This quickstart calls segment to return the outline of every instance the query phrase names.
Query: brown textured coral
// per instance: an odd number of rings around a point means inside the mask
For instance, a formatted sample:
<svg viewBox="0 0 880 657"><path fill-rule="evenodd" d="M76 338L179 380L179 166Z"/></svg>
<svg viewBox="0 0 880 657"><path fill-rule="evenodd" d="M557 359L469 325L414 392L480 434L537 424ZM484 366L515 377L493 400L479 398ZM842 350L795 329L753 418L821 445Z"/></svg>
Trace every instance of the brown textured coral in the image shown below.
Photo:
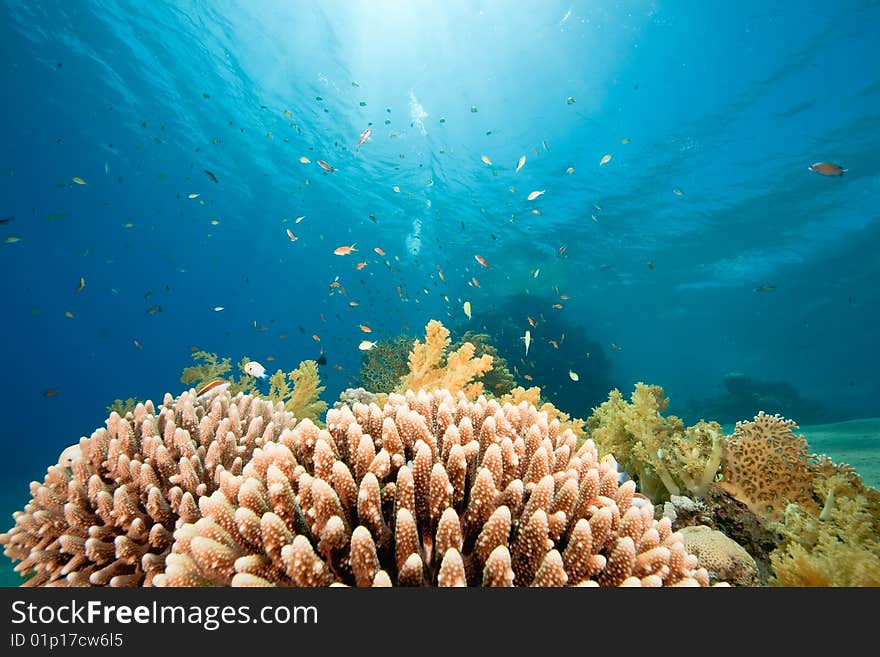
<svg viewBox="0 0 880 657"><path fill-rule="evenodd" d="M632 480L619 485L615 460L599 460L591 440L576 449L576 437L527 403L503 405L480 396L475 402L443 390L390 395L385 407L357 403L328 411L326 430L306 421L259 447L240 474L221 473L218 489L199 499L200 519L179 526L165 573L154 578L154 584L168 586L203 584L246 586L289 585L419 586L708 585L708 574L686 550L681 535L672 531L668 520L655 521L651 502L636 493Z"/></svg>
<svg viewBox="0 0 880 657"><path fill-rule="evenodd" d="M389 339L377 341L372 349L361 352L360 383L368 390L375 393L389 393L394 391L400 383L401 378L409 372L408 357L413 345L413 337L405 335L400 335Z"/></svg>
<svg viewBox="0 0 880 657"><path fill-rule="evenodd" d="M744 503L758 516L766 520L780 520L788 504L798 504L808 508L817 508L813 495L813 468L806 440L792 432L799 427L794 421L785 419L779 415L768 415L761 411L751 422L737 422L733 435L725 438L722 465L723 480L717 484L734 498Z"/></svg>
<svg viewBox="0 0 880 657"><path fill-rule="evenodd" d="M210 393L199 399L192 389L175 399L167 393L157 413L151 401L139 405L124 418L112 412L103 427L64 452L65 461L49 468L43 483L31 482L32 498L23 510L14 514L15 526L0 537L7 556L20 562L15 569L26 578L26 586L148 585L163 570L177 522L196 522L201 516L199 500L213 494L224 476L237 476L258 446L275 440L295 423L293 417L278 405L247 396Z"/></svg>
<svg viewBox="0 0 880 657"><path fill-rule="evenodd" d="M450 343L449 332L439 320L430 320L426 327L425 341L415 340L408 358L409 371L401 380L397 392L422 389L428 391L443 389L456 393L460 391L469 399L474 399L483 392L483 383L479 379L492 369L493 357L487 353L475 358L475 346L469 342L463 343L457 350L446 353Z"/></svg>

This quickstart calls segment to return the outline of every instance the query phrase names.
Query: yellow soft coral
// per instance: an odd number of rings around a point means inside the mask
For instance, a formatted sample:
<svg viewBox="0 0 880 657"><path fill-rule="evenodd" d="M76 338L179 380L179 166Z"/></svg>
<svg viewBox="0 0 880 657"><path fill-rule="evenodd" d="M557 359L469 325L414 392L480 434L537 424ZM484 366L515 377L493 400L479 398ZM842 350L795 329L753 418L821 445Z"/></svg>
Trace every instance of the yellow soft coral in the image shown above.
<svg viewBox="0 0 880 657"><path fill-rule="evenodd" d="M880 586L880 491L865 486L863 481L853 468L845 464L835 464L826 456L813 458L810 466L813 498L821 501L821 508L812 502L807 505L791 504L786 508L781 521L771 525L782 537L779 547L769 555L774 574L770 584L778 586Z"/></svg>
<svg viewBox="0 0 880 657"><path fill-rule="evenodd" d="M878 535L878 518L875 499L873 504L864 496L838 498L822 521L811 511L794 504L786 513L781 532L792 539L769 555L774 575L770 582L774 586L880 586L880 539Z"/></svg>
<svg viewBox="0 0 880 657"><path fill-rule="evenodd" d="M450 343L449 332L439 320L430 320L426 327L425 341L415 340L408 360L410 372L402 377L397 392L423 389L427 392L442 389L447 389L454 393L462 391L468 399L475 400L483 391L482 382L473 380L489 371L492 366L492 356L485 354L478 358L474 357L475 346L468 341L452 353L446 354L446 350Z"/></svg>
<svg viewBox="0 0 880 657"><path fill-rule="evenodd" d="M628 403L617 388L611 391L608 399L595 409L587 422L589 433L601 455L611 453L626 471L638 481L640 490L654 500L665 499L672 495L680 495L683 488L695 496L702 496L715 477L721 457L721 427L716 423L702 422L686 429L682 421L676 416L662 416L669 402L660 386L638 382Z"/></svg>
<svg viewBox="0 0 880 657"><path fill-rule="evenodd" d="M321 386L316 361L312 360L306 360L301 363L298 368L285 374L280 368L269 378L270 388L268 398L274 401L283 401L285 410L292 413L298 420L308 418L317 423L327 407L327 403L318 398L325 388Z"/></svg>
<svg viewBox="0 0 880 657"><path fill-rule="evenodd" d="M216 353L212 353L202 350L198 350L192 353L192 358L197 364L184 369L180 378L181 383L197 388L205 383L215 379L222 378L231 368L231 362L230 358L224 358L219 361Z"/></svg>

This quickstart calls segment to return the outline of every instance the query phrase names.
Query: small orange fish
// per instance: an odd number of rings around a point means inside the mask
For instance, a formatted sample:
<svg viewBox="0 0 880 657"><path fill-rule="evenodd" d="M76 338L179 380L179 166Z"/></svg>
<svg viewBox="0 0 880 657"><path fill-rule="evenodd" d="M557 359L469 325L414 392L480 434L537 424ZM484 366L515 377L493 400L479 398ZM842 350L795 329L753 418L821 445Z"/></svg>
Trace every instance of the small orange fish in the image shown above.
<svg viewBox="0 0 880 657"><path fill-rule="evenodd" d="M534 319L530 316L527 317L529 323L532 327L536 327L538 325L537 324Z"/></svg>
<svg viewBox="0 0 880 657"><path fill-rule="evenodd" d="M569 295L565 294L561 294L563 295L559 295L559 298L563 300L567 300L569 299Z"/></svg>
<svg viewBox="0 0 880 657"><path fill-rule="evenodd" d="M366 333L370 333L373 331L372 330L369 326L362 324L359 325L360 330Z"/></svg>
<svg viewBox="0 0 880 657"><path fill-rule="evenodd" d="M398 296L402 298L402 291L401 286L397 286L396 289Z"/></svg>
<svg viewBox="0 0 880 657"><path fill-rule="evenodd" d="M331 172L335 172L336 170L335 168L325 161L320 159L316 161L319 166L326 171Z"/></svg>
<svg viewBox="0 0 880 657"><path fill-rule="evenodd" d="M384 257L386 255L384 251L379 247L375 247L373 251L379 255Z"/></svg>
<svg viewBox="0 0 880 657"><path fill-rule="evenodd" d="M338 364L334 364L333 363L332 368L337 371L342 371L343 369L344 368L340 365Z"/></svg>
<svg viewBox="0 0 880 657"><path fill-rule="evenodd" d="M559 303L555 303L554 305L553 303L553 308L558 309L564 308L563 307L563 305Z"/></svg>
<svg viewBox="0 0 880 657"><path fill-rule="evenodd" d="M349 246L341 246L336 248L333 252L335 255L342 256L347 255L357 250L355 248L355 243Z"/></svg>
<svg viewBox="0 0 880 657"><path fill-rule="evenodd" d="M56 388L57 389L51 389L45 390L42 394L42 396L46 397L50 397L56 395L60 390Z"/></svg>
<svg viewBox="0 0 880 657"><path fill-rule="evenodd" d="M559 348L559 347L558 343L554 340L551 339L547 341L551 344L554 348L558 350Z"/></svg>
<svg viewBox="0 0 880 657"><path fill-rule="evenodd" d="M528 374L524 374L523 376L526 380L530 381L534 380L532 376Z"/></svg>
<svg viewBox="0 0 880 657"><path fill-rule="evenodd" d="M269 362L271 362L275 360L275 357L273 356L267 356L266 359Z"/></svg>
<svg viewBox="0 0 880 657"><path fill-rule="evenodd" d="M438 269L438 275L440 279L440 280L445 282L445 276L442 270L443 269Z"/></svg>
<svg viewBox="0 0 880 657"><path fill-rule="evenodd" d="M286 229L286 233L289 238L291 241L295 241L298 239L290 229Z"/></svg>
<svg viewBox="0 0 880 657"><path fill-rule="evenodd" d="M480 284L477 278L476 277L472 277L472 282L475 287L479 288L480 286Z"/></svg>
<svg viewBox="0 0 880 657"><path fill-rule="evenodd" d="M818 162L807 167L811 170L826 176L841 176L847 170L838 165L826 162Z"/></svg>
<svg viewBox="0 0 880 657"><path fill-rule="evenodd" d="M479 255L474 256L477 262L484 267L489 267L488 263L483 257Z"/></svg>
<svg viewBox="0 0 880 657"><path fill-rule="evenodd" d="M558 248L557 252L557 256L562 257L566 252L567 248L566 246L562 246Z"/></svg>
<svg viewBox="0 0 880 657"><path fill-rule="evenodd" d="M360 270L367 266L367 262L365 261L357 263L356 268L358 270Z"/></svg>
<svg viewBox="0 0 880 657"><path fill-rule="evenodd" d="M320 337L316 334L314 334L311 336L314 341L319 342L321 341Z"/></svg>
<svg viewBox="0 0 880 657"><path fill-rule="evenodd" d="M329 287L334 288L338 288L340 287L340 283L338 281L334 281L329 284Z"/></svg>

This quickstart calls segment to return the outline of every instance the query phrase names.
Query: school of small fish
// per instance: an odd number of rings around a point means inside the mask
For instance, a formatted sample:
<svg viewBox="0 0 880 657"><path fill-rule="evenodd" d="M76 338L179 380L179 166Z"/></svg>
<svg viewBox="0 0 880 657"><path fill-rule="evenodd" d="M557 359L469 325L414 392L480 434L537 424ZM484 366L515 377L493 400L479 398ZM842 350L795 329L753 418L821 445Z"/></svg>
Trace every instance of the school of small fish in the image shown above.
<svg viewBox="0 0 880 657"><path fill-rule="evenodd" d="M560 273L559 267L566 266L566 260L552 260L554 246L552 242L546 246L552 261L544 261L546 273L540 282L535 281L541 272L541 268L534 265L536 260L526 265L519 264L516 272L510 272L498 262L504 262L493 242L497 241L501 248L505 248L503 230L499 225L481 225L475 230L465 214L445 223L446 218L441 212L434 219L440 228L436 241L438 246L442 248L441 238L445 231L461 231L462 236L478 235L482 241L471 246L478 248L496 263L491 269L487 259L483 255L473 254L474 259L481 268L488 270L482 282L473 274L476 268L472 262L463 265L446 260L445 265L449 274L449 281L440 264L435 264L430 258L426 261L432 285L426 280L393 280L384 290L391 297L396 291L395 303L429 303L433 300L446 302L449 315L454 315L455 295L451 287L453 280L468 285L472 290L468 293L472 298L464 301L458 296L458 301L467 320L472 321L472 302L479 303L481 294L491 293L494 284L498 283L503 274L509 281L516 277L528 280L533 288L539 289L549 285ZM394 200L400 204L401 212L415 219L417 223L413 223L413 229L406 243L407 251L394 249L394 242L386 244L391 255L387 255L385 250L377 245L372 250L378 258L368 254L358 256L358 262L354 263L354 259L343 261L330 260L339 265L338 274L331 270L327 278L335 274L335 278L329 283L326 296L334 298L325 303L336 303L336 299L343 297L348 308L358 308L362 301L366 304L370 295L383 293L370 284L372 280L381 280L373 276L400 276L407 258L424 259L428 249L421 250L423 241L434 240L434 236L427 238L421 232L422 221L427 214L411 214L412 209L404 204L419 200L419 190L433 187L436 179L438 190L446 182L445 177L440 175L439 169L426 170L424 174L420 174L418 182L394 175L401 183L392 185L391 189L394 194L401 194ZM304 155L297 156L288 152L285 156L286 167L290 169L291 158L296 158L298 162L305 165L313 162L325 173L338 175L333 177L319 176L314 181L318 187L324 178L328 183L349 177L351 169L357 169L356 175L363 175L363 168L357 168L375 157L375 161L389 161L383 158L393 157L395 170L401 170L404 163L397 160L413 160L413 153L403 146L407 132L401 128L396 131L381 130L382 121L376 121L375 117L365 116L371 119L355 140L356 132L363 124L332 143L322 144L300 144L298 148L310 153L314 159ZM192 176L186 176L185 182L179 181L174 194L177 199L199 200L190 205L195 213L201 206L205 206L206 210L217 204L217 208L222 208L221 201L216 197L218 192L222 193L229 184L237 182L235 175L222 167L231 164L216 154L205 156L204 161L189 165L193 172ZM497 168L489 154L481 154L478 159L490 169L485 173L503 179L508 176L500 189L506 188L514 195L518 194L516 186L508 186L513 174L523 179L519 189L524 189L553 184L542 179L541 172L542 158L548 157L552 158L556 148L552 151L547 139L530 145L522 144L516 149L521 152L526 151L516 159L512 175L507 165L501 164ZM311 209L307 199L304 197L295 199L303 205L292 206L301 212L306 210L311 220L296 230L301 234L296 235L290 227L284 227L285 234L290 242L303 241L296 247L290 247L281 258L288 263L293 262L292 258L302 257L303 245L313 247L317 240L321 241L328 240L320 251L326 258L327 248L332 244L359 238L358 234L353 234L353 227L348 229L348 236L342 231L338 231L331 235L327 227L334 224L319 216L320 211ZM527 363L524 359L529 357L530 348L534 341L536 347L534 357L540 358L542 352L546 352L548 346L556 350L571 350L565 344L565 333L557 337L547 337L546 332L550 324L543 314L553 312L548 309L572 312L560 302L570 299L568 295L559 293L556 288L557 301L547 302L543 312L530 311L536 316L527 316L524 323L521 318L516 322L521 325L515 332L525 329L519 339L523 341L524 351L523 360L519 362L519 367L534 367L534 361ZM86 163L80 167L80 172L88 175L92 180L91 186L84 176L69 177L71 172L62 173L63 178L54 185L64 191L77 186L82 187L89 186L91 189L78 192L84 199L93 196L98 189L115 179L117 184L124 182L122 176L116 177L122 168L121 160L111 158L103 163L105 178L92 177L95 163ZM290 138L284 136L282 129L291 129L290 136L304 136L304 131L294 120L294 113L286 109L280 113L286 120L279 124L259 128L257 137L275 140L273 144L291 143ZM517 222L524 216L533 215L541 216L543 211L549 220L553 211L547 208L529 207L524 204L521 196L510 197L505 194L504 221ZM567 175L575 174L575 166L557 162L551 167L558 186L551 188L550 202L560 198L560 188L564 190L566 185L578 184L585 174L569 179L560 176L561 170ZM830 178L843 176L848 170L841 165L826 161L818 161L806 167L812 172ZM122 225L125 229L133 229L131 234L136 235L144 231L147 225L152 232L156 227L145 217L137 218L137 225L123 216L115 220L114 226ZM372 334L374 330L371 325L376 327L375 331L380 334L388 328L381 324L374 318L364 318L371 323L349 319L348 327L355 336L354 325L363 333ZM86 303L101 291L101 277L92 274L85 266L90 282L87 293L75 298ZM585 220L588 214L593 222L599 223L600 216L604 219L597 229L605 229L606 224L611 225L612 212L602 215L600 205L593 203L596 212L585 212L581 215ZM257 379L264 379L267 375L264 367L258 361L250 360L242 367L245 373ZM67 273L65 287L78 277L74 292L79 295L87 290L86 276L77 271ZM206 384L196 392L200 397L229 387L229 381L215 380ZM356 241L333 248L332 254L336 256L345 256L358 252ZM160 145L169 143L170 137L149 135L145 140L145 144L136 144L132 147L137 152L150 143ZM633 149L619 149L621 155L615 167L608 167L609 175L627 165L627 154L638 151L638 145ZM368 208L359 215L383 226L391 213L383 214L373 209L374 214L367 214ZM222 227L207 233L208 237L220 236L234 224L233 217L224 218ZM400 147L393 151L393 155L382 151L384 138L393 139L399 138ZM572 240L572 250L570 255L565 245L556 248L556 257L561 258L571 258L573 263L577 254ZM23 230L21 235L3 235L3 243L14 244L24 241L26 235L30 239L27 230ZM490 152L501 162L512 162L514 153L503 153L496 149L485 148L486 152ZM526 195L527 202L533 202L546 194L547 188L535 188ZM265 318L262 323L253 320L253 328L261 332L269 331L274 319ZM300 190L311 185L313 181L309 178L302 178L291 182L291 188ZM761 283L751 289L755 292L764 293L776 290L777 286L772 283ZM690 192L691 196L685 201L680 201L680 207L686 207L700 196L699 189L695 184ZM362 351L372 350L380 342L361 339L357 348ZM410 127L419 129L423 136L428 122L421 121L429 116L425 113L422 119L414 120ZM220 146L225 140L221 141L221 135L205 140L203 144L195 149L197 153L210 142L214 146ZM474 211L478 210L486 217L490 217L493 212L498 212L498 208L487 207L478 207L474 201L473 207ZM153 304L144 311L148 315L153 316L163 312L163 305ZM491 130L485 125L479 128L479 132L487 137L491 136L493 132L500 133L499 129L493 125ZM290 218L295 212L289 207L278 214L286 215L280 222L289 226ZM599 166L603 167L612 161L612 153L605 153L599 160ZM474 162L476 154L479 150L468 151L467 159L473 169L478 166ZM15 253L21 253L20 248L27 250L33 242L28 241L24 246L9 250L10 257L16 257ZM327 322L333 311L327 307L319 316L321 322ZM65 219L66 213L61 212L46 216L50 220L59 221ZM580 381L577 370L569 368L568 373L569 379L574 382ZM59 388L48 388L42 393L44 397L51 397L59 393ZM129 336L127 339L139 350L145 349L140 340ZM389 126L392 121L390 106L384 113L384 125ZM327 364L327 357L322 346L317 362L322 365ZM675 196L684 197L686 192L680 187L672 187L672 191ZM211 226L216 227L221 225L219 217L211 217L209 221ZM654 270L655 266L653 261L643 259L637 262L646 263L648 270ZM383 195L389 196L388 191L389 180L380 185ZM306 218L306 214L300 214L292 221L296 226ZM11 222L15 217L0 217L0 225L5 225ZM369 190L363 179L359 179L358 184L362 185L365 199ZM610 351L619 351L623 348L615 342L610 342ZM75 316L73 310L64 310L64 317L73 320ZM202 216L197 225L205 227L208 222L208 216ZM449 145L438 147L436 153L444 156ZM243 278L246 284L250 284L250 276L255 272L244 272ZM642 274L657 282L657 276L662 277L662 272L652 275L645 274L643 269ZM567 105L574 105L576 101L574 96L567 96L565 100ZM613 265L596 263L600 271L610 269ZM619 138L620 145L628 145L632 140L628 137ZM218 177L212 170L220 170L225 184L221 185ZM77 308L77 313L87 313L85 306L70 305ZM314 342L321 342L321 337L316 332L310 336ZM530 220L536 231L543 220ZM227 314L222 320L218 318L215 322L223 324L232 317ZM529 169L521 173L527 161L527 152L531 162ZM212 311L221 313L226 306L216 305ZM156 326L163 321L163 316L149 321L157 323L150 326ZM340 372L344 368L338 364L327 365ZM118 289L104 287L105 292L108 288L111 294L120 294ZM585 161L579 157L573 163L581 167ZM524 372L522 375L525 380L532 381L532 375ZM328 101L317 95L316 101L325 105ZM166 302L169 316L174 306L171 302ZM89 249L81 249L80 254L87 257L90 253ZM157 179L163 182L166 178L166 173L161 172ZM427 209L432 208L432 199L425 199ZM214 185L204 185L202 174ZM275 356L265 356L265 362L275 361ZM472 105L470 109L472 114L477 114L477 105ZM357 106L363 108L367 106L366 101L359 101ZM265 105L261 105L260 109L277 112L281 110L271 110ZM840 183L829 181L821 184L833 186ZM571 14L570 10L560 23L565 23ZM446 118L439 117L438 124L446 124ZM300 325L300 332L307 336L307 329ZM360 83L351 82L352 87L360 89ZM577 109L571 109L572 117L580 113ZM350 310L351 315L360 314L364 311ZM368 143L365 153L355 156ZM276 239L283 239L280 234L272 232ZM287 335L279 334L278 339L285 339ZM531 332L532 327L536 329L534 339ZM113 177L111 177L111 161L113 161ZM145 295L145 299L150 299L151 291ZM105 260L109 264L113 262L112 257ZM140 127L146 128L147 124L145 120ZM202 97L209 99L209 95L205 92ZM13 225L18 226L23 222L19 220ZM341 170L329 162L336 162ZM215 209L211 214L219 214L219 210ZM180 267L180 273L185 273L186 269ZM325 334L325 338L330 344L330 337ZM483 319L484 310L477 319ZM587 162L594 161L591 154ZM312 169L304 169L299 171L315 171ZM667 195L670 187L664 187ZM406 191L401 193L401 184ZM318 234L319 229L327 234ZM431 268L436 267L436 276ZM166 292L170 292L170 287L166 286ZM340 314L336 313L336 318L341 319ZM229 120L229 125L233 126L233 121ZM480 308L485 308L490 304L485 304ZM122 291L124 286L117 284ZM206 165L213 169L202 168ZM270 126L274 130L265 130ZM187 187L194 191L185 191ZM554 102L559 102L558 95ZM583 100L578 106L583 107ZM544 168L545 173L551 168ZM279 221L276 214L274 221ZM100 161L96 164L100 169ZM359 298L360 302L351 297ZM297 116L301 115L297 110Z"/></svg>

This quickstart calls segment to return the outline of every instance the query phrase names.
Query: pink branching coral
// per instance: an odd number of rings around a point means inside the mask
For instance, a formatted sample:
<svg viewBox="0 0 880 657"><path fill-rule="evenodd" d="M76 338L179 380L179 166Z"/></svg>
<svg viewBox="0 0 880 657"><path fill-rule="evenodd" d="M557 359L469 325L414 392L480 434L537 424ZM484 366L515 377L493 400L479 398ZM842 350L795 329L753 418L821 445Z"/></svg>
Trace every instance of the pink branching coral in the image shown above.
<svg viewBox="0 0 880 657"><path fill-rule="evenodd" d="M179 525L164 573L153 578L154 585L313 586L342 585L361 586L613 586L708 585L708 573L685 548L680 534L672 532L668 518L656 522L650 500L636 493L632 480L619 485L617 464L611 457L600 461L591 440L578 447L575 435L528 403L506 404L440 391L390 395L385 407L355 403L327 411L325 430L306 420L254 448L251 460L238 472L228 470L217 473L218 487L198 498L199 517Z"/></svg>
<svg viewBox="0 0 880 657"><path fill-rule="evenodd" d="M258 446L278 440L282 432L293 427L295 419L281 407L250 396L209 393L198 399L192 389L175 399L167 393L157 413L152 402L140 404L123 418L113 411L105 425L63 452L64 461L49 468L43 483L31 482L31 499L24 510L14 513L15 526L0 537L6 556L19 561L15 569L26 577L25 586L128 586L149 585L157 573L163 572L177 524L195 522L202 516L198 503L216 491L223 475L238 476Z"/></svg>

